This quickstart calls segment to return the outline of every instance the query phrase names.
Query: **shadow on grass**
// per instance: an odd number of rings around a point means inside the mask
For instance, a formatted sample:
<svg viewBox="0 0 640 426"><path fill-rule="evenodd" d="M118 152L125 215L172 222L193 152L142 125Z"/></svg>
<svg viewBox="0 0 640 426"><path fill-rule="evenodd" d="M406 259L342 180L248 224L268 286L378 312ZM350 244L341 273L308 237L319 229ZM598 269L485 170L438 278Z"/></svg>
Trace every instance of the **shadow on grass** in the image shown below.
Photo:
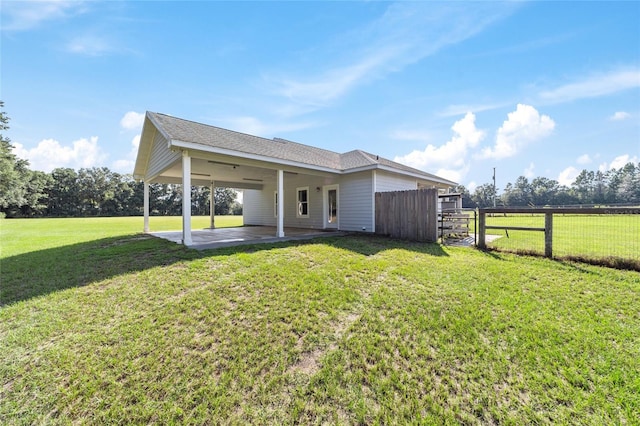
<svg viewBox="0 0 640 426"><path fill-rule="evenodd" d="M274 243L252 244L200 251L188 249L181 245L148 235L141 234L121 237L108 238L82 243L30 252L2 259L0 274L0 307L66 289L80 287L120 275L175 263L203 258L213 255L229 255L311 244L322 244L368 256L387 250L398 249L408 250L436 256L449 256L440 245L406 242L377 236L353 235Z"/></svg>
<svg viewBox="0 0 640 426"><path fill-rule="evenodd" d="M61 290L82 286L115 276L200 257L198 253L175 244L148 235L131 235L129 236L108 238L25 253L2 259L2 266L0 272L0 307Z"/></svg>
<svg viewBox="0 0 640 426"><path fill-rule="evenodd" d="M338 249L343 249L366 256L371 256L384 251L396 249L406 250L436 256L450 256L441 245L433 243L423 243L400 240L387 237L361 233L353 233L341 236L331 237L316 237L308 239L280 242L261 243L240 245L231 247L203 250L203 253L212 254L212 253L232 255L238 253L247 253L284 247L288 247L313 244L320 245L328 245Z"/></svg>

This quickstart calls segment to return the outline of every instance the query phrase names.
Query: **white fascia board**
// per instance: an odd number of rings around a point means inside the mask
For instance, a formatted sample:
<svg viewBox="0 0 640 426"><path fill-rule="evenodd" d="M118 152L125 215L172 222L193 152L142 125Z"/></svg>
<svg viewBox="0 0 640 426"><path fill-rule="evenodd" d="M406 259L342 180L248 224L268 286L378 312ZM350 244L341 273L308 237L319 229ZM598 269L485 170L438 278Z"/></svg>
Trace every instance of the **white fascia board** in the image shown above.
<svg viewBox="0 0 640 426"><path fill-rule="evenodd" d="M149 111L147 111L146 116L152 123L158 132L160 132L164 138L168 141L170 147L170 145L171 137L167 134L159 123L154 119L152 113L151 115Z"/></svg>
<svg viewBox="0 0 640 426"><path fill-rule="evenodd" d="M140 134L140 144L136 158L136 162L134 166L134 178L141 180L149 181L158 176L157 175L150 178L146 176L153 147L156 132L159 132L167 141L171 141L168 135L156 121L153 117L153 114L147 111L145 115L145 119L143 123L143 128ZM151 131L153 133L147 138L142 138L150 133ZM144 155L144 159L140 158L141 151ZM140 169L143 169L143 173L140 173ZM144 164L141 163L143 160Z"/></svg>
<svg viewBox="0 0 640 426"><path fill-rule="evenodd" d="M436 176L428 177L420 174L391 167L379 164L370 165L346 170L341 172L344 174L347 174L370 170L380 170L411 177L421 180L429 181L449 186L455 186L456 183Z"/></svg>
<svg viewBox="0 0 640 426"><path fill-rule="evenodd" d="M455 186L456 183L434 175L428 177L420 174L402 170L397 169L387 166L381 165L377 165L378 169L391 172L408 176L416 178L421 180L425 180L434 182L449 186Z"/></svg>
<svg viewBox="0 0 640 426"><path fill-rule="evenodd" d="M364 171L375 170L379 168L379 165L369 165L360 167L356 168L353 168L341 171L341 174L349 174L356 173Z"/></svg>
<svg viewBox="0 0 640 426"><path fill-rule="evenodd" d="M143 176L146 172L151 154L152 151L153 137L151 137L151 141L145 144L146 138L141 137L144 135L145 136L150 132L156 131L154 125L145 119L143 123L143 128L140 134L140 143L136 154L136 158L133 172L134 176ZM150 126L155 129L149 129Z"/></svg>
<svg viewBox="0 0 640 426"><path fill-rule="evenodd" d="M289 166L298 168L314 170L324 172L336 174L342 174L342 171L333 168L311 165L288 160L279 159L272 157L248 153L227 149L212 147L204 145L172 139L169 143L170 147L175 147L189 150L200 151L252 160L275 164L283 166Z"/></svg>

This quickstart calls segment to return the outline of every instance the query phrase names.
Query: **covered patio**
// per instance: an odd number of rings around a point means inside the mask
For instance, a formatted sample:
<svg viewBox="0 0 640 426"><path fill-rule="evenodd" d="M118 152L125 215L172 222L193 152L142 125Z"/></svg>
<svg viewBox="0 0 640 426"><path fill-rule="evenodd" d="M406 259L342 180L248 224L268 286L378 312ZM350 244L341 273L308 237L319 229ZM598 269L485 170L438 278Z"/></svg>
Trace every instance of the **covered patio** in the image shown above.
<svg viewBox="0 0 640 426"><path fill-rule="evenodd" d="M209 229L211 228L192 230L191 234L192 241L188 248L200 250L222 248L242 245L279 242L309 239L320 237L339 236L344 235L344 232L307 229L301 228L284 228L285 237L276 237L276 227L266 226L242 226L244 227L221 228ZM180 244L183 242L183 231L165 231L163 232L151 232L148 234Z"/></svg>
<svg viewBox="0 0 640 426"><path fill-rule="evenodd" d="M307 164L282 158L293 154L289 150L293 144L280 140L268 140L254 136L176 118L162 114L147 112L135 167L134 176L144 183L144 232L149 233L150 202L149 197L149 183L180 184L184 188L198 186L210 188L210 229L191 230L191 191L182 190L182 230L178 232L164 232L151 234L195 248L209 248L232 244L245 244L250 241L264 242L269 239L280 241L289 236L294 238L309 235L323 234L322 230L285 228L284 195L284 179L302 176L314 176L321 179L335 176L335 170L322 165ZM247 227L233 229L215 229L214 214L214 192L216 187L263 191L266 187L275 189L276 196L273 222L275 226L259 226L254 229Z"/></svg>
<svg viewBox="0 0 640 426"><path fill-rule="evenodd" d="M185 245L209 248L213 244L218 245L270 240L281 241L285 236L294 238L322 235L328 231L375 232L375 194L379 192L437 188L441 190L454 186L453 182L361 150L339 153L278 138L268 139L174 117L166 114L146 112L133 176L144 184L144 232L149 232L150 202L150 184L177 184L182 186L182 231L178 233L162 234L157 235ZM244 190L243 213L245 225L257 226L258 231L250 229L214 231L215 191L217 187ZM191 230L191 190L193 186L209 188L210 230Z"/></svg>

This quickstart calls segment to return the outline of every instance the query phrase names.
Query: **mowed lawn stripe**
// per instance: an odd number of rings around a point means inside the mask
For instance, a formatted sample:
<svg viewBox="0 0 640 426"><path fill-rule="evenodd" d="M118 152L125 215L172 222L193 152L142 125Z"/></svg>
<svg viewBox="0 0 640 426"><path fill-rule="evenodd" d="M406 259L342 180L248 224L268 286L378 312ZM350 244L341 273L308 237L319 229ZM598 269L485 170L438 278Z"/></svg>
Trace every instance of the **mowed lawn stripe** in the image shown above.
<svg viewBox="0 0 640 426"><path fill-rule="evenodd" d="M47 274L35 263L27 285L46 289L12 292L13 301L0 308L0 421L5 424L56 423L410 423L563 423L639 423L640 273L433 245L414 244L367 236L328 238L307 242L246 246L197 253L165 241L127 234L122 235L78 244L86 253L82 256L67 256L64 271L77 281L69 285L55 272ZM3 258L2 281L19 282L12 267L5 268ZM34 259L33 251L11 256L12 264ZM41 251L49 256L69 254L62 247Z"/></svg>

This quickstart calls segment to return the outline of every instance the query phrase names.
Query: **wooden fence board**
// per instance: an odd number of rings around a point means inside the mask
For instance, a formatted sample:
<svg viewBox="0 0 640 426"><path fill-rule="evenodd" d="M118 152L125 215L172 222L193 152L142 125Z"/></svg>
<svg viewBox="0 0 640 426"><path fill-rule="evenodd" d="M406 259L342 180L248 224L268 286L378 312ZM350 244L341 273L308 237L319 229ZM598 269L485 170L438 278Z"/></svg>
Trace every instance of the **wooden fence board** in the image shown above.
<svg viewBox="0 0 640 426"><path fill-rule="evenodd" d="M417 241L432 242L437 242L437 189L422 189L418 190L387 192L380 192L375 194L375 209L376 233L402 239Z"/></svg>

